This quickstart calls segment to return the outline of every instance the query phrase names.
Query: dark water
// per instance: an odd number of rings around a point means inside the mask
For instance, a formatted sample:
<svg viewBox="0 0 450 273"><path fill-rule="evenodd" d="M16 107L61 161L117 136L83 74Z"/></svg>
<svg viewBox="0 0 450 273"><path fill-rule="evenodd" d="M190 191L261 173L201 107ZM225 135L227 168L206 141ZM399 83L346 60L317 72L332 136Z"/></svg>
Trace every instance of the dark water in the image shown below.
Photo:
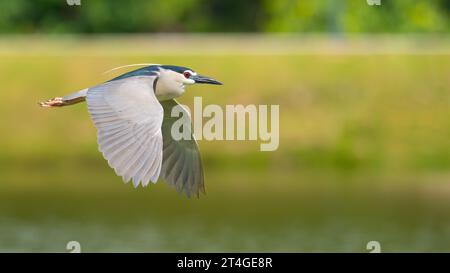
<svg viewBox="0 0 450 273"><path fill-rule="evenodd" d="M448 251L450 247L450 202L441 196L428 193L422 188L396 181L397 191L379 181L379 186L368 186L358 179L349 177L346 186L344 177L339 177L339 186L336 185L335 177L308 177L293 173L268 175L258 178L261 185L255 189L241 184L246 180L231 182L227 176L216 173L209 174L208 194L198 199L188 199L162 183L145 188L134 189L129 185L124 185L105 168L105 172L93 174L85 173L77 186L73 184L76 178L69 178L64 181L57 176L45 179L30 188L18 188L0 193L0 251L53 251L64 252L68 241L78 241L85 252L108 251L147 251L151 252L190 251L248 251L252 252L347 251L366 252L366 244L370 241L380 241L382 251ZM260 177L252 173L254 178Z"/></svg>

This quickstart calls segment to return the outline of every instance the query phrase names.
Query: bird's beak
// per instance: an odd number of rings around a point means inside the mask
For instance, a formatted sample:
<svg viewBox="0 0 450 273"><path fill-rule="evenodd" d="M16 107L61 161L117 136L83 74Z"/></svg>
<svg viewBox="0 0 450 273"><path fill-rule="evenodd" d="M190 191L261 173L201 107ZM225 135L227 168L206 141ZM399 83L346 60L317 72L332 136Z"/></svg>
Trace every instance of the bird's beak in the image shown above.
<svg viewBox="0 0 450 273"><path fill-rule="evenodd" d="M200 75L194 75L189 78L195 81L195 83L204 84L210 84L219 85L223 85L222 83L218 81L211 78Z"/></svg>

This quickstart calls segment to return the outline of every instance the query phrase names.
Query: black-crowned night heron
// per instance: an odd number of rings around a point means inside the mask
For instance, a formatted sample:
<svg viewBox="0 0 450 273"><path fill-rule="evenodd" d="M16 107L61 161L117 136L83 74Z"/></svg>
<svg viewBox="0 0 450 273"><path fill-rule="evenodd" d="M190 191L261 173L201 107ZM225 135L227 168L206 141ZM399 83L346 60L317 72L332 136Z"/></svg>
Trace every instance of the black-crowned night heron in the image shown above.
<svg viewBox="0 0 450 273"><path fill-rule="evenodd" d="M183 192L188 196L204 193L204 178L202 164L198 147L191 130L191 139L176 140L172 137L171 128L177 117L171 117L172 108L180 105L173 99L182 95L185 91L185 86L197 83L222 85L213 79L199 75L190 68L170 65L150 65L124 74L104 83L63 97L58 97L39 104L43 107L60 107L86 101L90 115L97 129L99 149L109 164L126 183L131 180L136 188L140 183L145 187L150 181L156 183L160 175L163 179L176 188L178 192ZM185 115L190 115L183 109Z"/></svg>

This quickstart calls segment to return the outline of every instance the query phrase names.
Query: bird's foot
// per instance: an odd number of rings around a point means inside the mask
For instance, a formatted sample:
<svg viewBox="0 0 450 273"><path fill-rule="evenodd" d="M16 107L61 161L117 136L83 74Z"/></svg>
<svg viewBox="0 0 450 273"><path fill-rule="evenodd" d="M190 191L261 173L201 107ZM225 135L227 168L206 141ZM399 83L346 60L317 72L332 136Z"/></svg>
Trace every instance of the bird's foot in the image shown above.
<svg viewBox="0 0 450 273"><path fill-rule="evenodd" d="M62 97L56 97L54 98L53 98L44 102L39 102L39 105L42 107L50 108L53 107L60 107L66 105Z"/></svg>

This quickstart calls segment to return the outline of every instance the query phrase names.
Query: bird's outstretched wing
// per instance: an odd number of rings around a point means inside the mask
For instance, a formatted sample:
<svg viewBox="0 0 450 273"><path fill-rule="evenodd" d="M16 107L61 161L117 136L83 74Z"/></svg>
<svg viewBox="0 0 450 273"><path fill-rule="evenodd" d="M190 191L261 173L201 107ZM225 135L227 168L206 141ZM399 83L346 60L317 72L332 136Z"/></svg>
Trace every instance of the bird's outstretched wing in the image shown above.
<svg viewBox="0 0 450 273"><path fill-rule="evenodd" d="M155 77L147 76L133 77L108 82L89 89L86 98L88 109L97 129L99 149L105 158L118 175L122 176L126 183L132 179L135 187L141 182L143 186L148 185L149 181L156 183L160 173L162 162L162 148L163 142L161 128L164 113L161 105L155 96L152 86Z"/></svg>
<svg viewBox="0 0 450 273"><path fill-rule="evenodd" d="M192 195L199 196L200 192L205 193L204 184L204 178L201 158L197 143L192 133L192 130L188 132L191 136L190 140L180 139L182 140L175 140L172 136L171 132L172 126L180 117L172 117L171 112L173 107L179 107L183 114L189 116L189 113L180 105L174 100L168 100L160 102L164 109L164 117L162 126L163 140L163 162L161 174L163 179L164 179L171 185L175 186L178 192L184 192L188 197ZM187 131L192 126L184 127Z"/></svg>

